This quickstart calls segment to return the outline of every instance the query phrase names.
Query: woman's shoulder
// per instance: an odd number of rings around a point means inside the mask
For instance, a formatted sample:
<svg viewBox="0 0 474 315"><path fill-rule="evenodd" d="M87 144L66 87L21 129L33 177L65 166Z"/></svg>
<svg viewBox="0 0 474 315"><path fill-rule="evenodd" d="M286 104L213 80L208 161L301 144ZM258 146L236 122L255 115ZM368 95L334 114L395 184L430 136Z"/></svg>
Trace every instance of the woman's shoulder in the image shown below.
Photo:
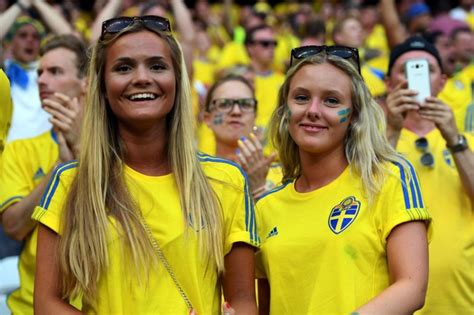
<svg viewBox="0 0 474 315"><path fill-rule="evenodd" d="M207 176L216 179L227 181L233 181L236 179L242 180L246 180L247 176L244 170L238 164L234 162L229 160L208 155L203 153L199 153L198 156L199 160L204 171Z"/></svg>
<svg viewBox="0 0 474 315"><path fill-rule="evenodd" d="M47 209L52 197L58 192L58 188L63 187L68 187L76 175L77 171L78 162L75 160L59 164L54 170L46 189L40 202L40 207Z"/></svg>

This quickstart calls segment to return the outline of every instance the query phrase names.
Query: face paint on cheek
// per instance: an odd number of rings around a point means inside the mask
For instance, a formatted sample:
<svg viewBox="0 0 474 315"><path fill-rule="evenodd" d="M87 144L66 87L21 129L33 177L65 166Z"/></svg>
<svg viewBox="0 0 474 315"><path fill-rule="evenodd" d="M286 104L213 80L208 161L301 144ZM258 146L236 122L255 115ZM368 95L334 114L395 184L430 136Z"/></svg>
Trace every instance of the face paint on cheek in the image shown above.
<svg viewBox="0 0 474 315"><path fill-rule="evenodd" d="M217 126L217 125L221 125L223 122L223 113L217 113L214 117L213 124Z"/></svg>
<svg viewBox="0 0 474 315"><path fill-rule="evenodd" d="M340 110L337 114L340 118L339 122L342 123L346 122L348 119L352 111L350 108L345 108L347 109Z"/></svg>

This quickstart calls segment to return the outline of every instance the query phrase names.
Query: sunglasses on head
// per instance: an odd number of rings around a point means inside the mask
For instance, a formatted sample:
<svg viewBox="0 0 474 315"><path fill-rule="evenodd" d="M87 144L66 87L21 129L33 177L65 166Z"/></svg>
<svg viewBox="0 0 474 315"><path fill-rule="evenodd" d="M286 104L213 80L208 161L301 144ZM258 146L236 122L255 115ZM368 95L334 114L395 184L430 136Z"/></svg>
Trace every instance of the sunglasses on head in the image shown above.
<svg viewBox="0 0 474 315"><path fill-rule="evenodd" d="M210 109L215 109L219 112L224 113L228 113L233 110L235 105L239 105L238 106L241 112L247 113L251 113L255 112L256 107L257 103L256 99L252 98L231 99L225 98L218 99L214 99L212 102L213 107Z"/></svg>
<svg viewBox="0 0 474 315"><path fill-rule="evenodd" d="M158 16L149 15L145 16L125 17L119 17L110 19L103 22L102 26L101 39L103 39L106 34L113 34L118 33L135 23L141 23L149 29L166 32L170 32L171 30L170 24L168 19Z"/></svg>
<svg viewBox="0 0 474 315"><path fill-rule="evenodd" d="M271 47L273 48L277 46L277 41L273 40L255 40L250 43L261 45L259 46L261 46L265 48Z"/></svg>
<svg viewBox="0 0 474 315"><path fill-rule="evenodd" d="M429 151L429 145L428 140L424 137L422 137L415 140L415 146L422 154L420 161L423 166L429 167L433 167L434 165L434 158L433 154Z"/></svg>
<svg viewBox="0 0 474 315"><path fill-rule="evenodd" d="M336 56L345 59L351 60L356 64L360 75L360 65L358 49L356 48L334 45L336 46L328 46L324 45L320 46L313 45L309 46L305 46L299 47L292 49L291 53L290 68L293 64L294 60L298 60L306 58L312 56L316 55L322 52L326 52L326 54Z"/></svg>

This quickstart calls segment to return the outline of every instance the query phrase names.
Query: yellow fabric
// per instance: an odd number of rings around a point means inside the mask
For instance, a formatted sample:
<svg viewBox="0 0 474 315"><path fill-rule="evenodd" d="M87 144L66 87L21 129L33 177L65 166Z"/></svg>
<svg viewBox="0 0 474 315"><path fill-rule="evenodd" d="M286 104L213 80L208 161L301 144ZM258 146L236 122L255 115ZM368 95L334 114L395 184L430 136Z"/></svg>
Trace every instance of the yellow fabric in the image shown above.
<svg viewBox="0 0 474 315"><path fill-rule="evenodd" d="M155 177L141 174L125 166L124 171L127 187L139 206L146 222L153 234L180 283L198 314L218 314L221 306L221 291L218 285L217 275L212 268L206 270L208 260L199 253L196 235L203 227L199 225L187 227L186 234L174 174ZM157 267L151 269L146 282L140 285L137 281L137 275L124 259L122 241L113 227L116 221L110 217L111 227L109 231L110 240L108 248L109 266L100 278L95 308L89 301L83 300L83 313L112 314L189 314L182 297L160 261ZM233 243L242 242L256 246L258 242L253 207L248 192L248 187L241 170L227 161L207 156L200 156L201 165L219 199L223 210L224 230L224 255L230 252ZM44 199L34 212L33 217L56 232L62 233L60 220L67 189L75 175L77 163L68 163L59 167L53 177L52 184L46 191Z"/></svg>
<svg viewBox="0 0 474 315"><path fill-rule="evenodd" d="M203 153L211 155L215 155L216 149L216 143L214 135L212 130L208 127L206 123L202 122L203 123L200 123L197 130L198 140L198 147L199 151L203 152Z"/></svg>
<svg viewBox="0 0 474 315"><path fill-rule="evenodd" d="M363 78L367 85L367 86L373 97L377 97L385 95L386 91L386 89L385 82L372 72L372 71L367 65L363 65L361 69L361 73Z"/></svg>
<svg viewBox="0 0 474 315"><path fill-rule="evenodd" d="M385 74L388 68L390 50L388 44L384 27L380 24L376 24L371 33L367 37L365 41L365 47L379 50L382 54L380 56L372 59L367 62L368 65L381 71Z"/></svg>
<svg viewBox="0 0 474 315"><path fill-rule="evenodd" d="M227 68L229 68L239 64L246 65L250 63L249 57L246 50L244 45L233 41L228 43L222 48L220 57L217 63L216 67L217 71L221 71Z"/></svg>
<svg viewBox="0 0 474 315"><path fill-rule="evenodd" d="M473 297L474 287L473 265L474 259L474 214L472 205L464 190L452 156L446 148L446 144L439 131L435 129L426 135L429 145L429 149L434 157L434 167L430 168L422 165L420 161L421 152L416 149L414 143L418 137L410 131L403 129L396 149L413 162L423 189L423 195L428 209L433 218L434 232L429 248L430 258L428 291L424 308L418 314L442 315L447 314L466 314L467 310L474 310L474 301ZM470 147L474 147L474 136L466 134Z"/></svg>
<svg viewBox="0 0 474 315"><path fill-rule="evenodd" d="M273 72L270 74L265 76L257 75L255 77L255 96L258 102L257 109L256 126L266 129L273 112L277 105L278 95L279 90L284 81L285 77L284 75L278 72Z"/></svg>
<svg viewBox="0 0 474 315"><path fill-rule="evenodd" d="M58 158L58 147L52 136L52 133L48 131L34 138L24 139L11 142L6 145L4 155L3 168L0 178L0 213L13 204L20 201L31 193L35 187L39 184L54 165ZM19 264L20 288L14 291L9 297L7 302L10 309L14 314L33 314L33 294L36 254L37 228L35 228L25 240L25 243L20 255Z"/></svg>
<svg viewBox="0 0 474 315"><path fill-rule="evenodd" d="M437 97L452 108L455 118L457 126L460 132L466 131L470 131L472 132L474 105L472 98L472 90L471 86L472 80L470 77L469 68L464 71L459 72L455 75L448 79L443 89Z"/></svg>
<svg viewBox="0 0 474 315"><path fill-rule="evenodd" d="M194 59L193 62L193 81L202 83L204 85L208 88L213 84L214 80L215 65L212 62L206 61L199 59Z"/></svg>
<svg viewBox="0 0 474 315"><path fill-rule="evenodd" d="M430 220L430 216L421 203L422 199L416 176L412 171L410 183L406 180L407 174L401 172L398 166L389 164L392 174L387 179L370 208L361 187L361 179L350 171L349 167L336 179L327 185L314 191L306 193L298 193L295 189L292 181L275 189L256 202L257 223L262 246L257 255L257 277L269 279L270 287L270 314L348 314L371 299L390 285L387 263L386 250L387 238L394 227L404 222L416 220ZM409 188L413 183L413 191ZM402 182L408 184L402 187Z"/></svg>
<svg viewBox="0 0 474 315"><path fill-rule="evenodd" d="M0 168L1 166L2 156L2 152L3 152L11 121L12 111L13 110L10 92L10 86L9 81L3 70L0 69Z"/></svg>
<svg viewBox="0 0 474 315"><path fill-rule="evenodd" d="M267 190L273 189L277 186L281 185L283 175L281 165L278 163L272 163L269 169L266 180L266 186Z"/></svg>

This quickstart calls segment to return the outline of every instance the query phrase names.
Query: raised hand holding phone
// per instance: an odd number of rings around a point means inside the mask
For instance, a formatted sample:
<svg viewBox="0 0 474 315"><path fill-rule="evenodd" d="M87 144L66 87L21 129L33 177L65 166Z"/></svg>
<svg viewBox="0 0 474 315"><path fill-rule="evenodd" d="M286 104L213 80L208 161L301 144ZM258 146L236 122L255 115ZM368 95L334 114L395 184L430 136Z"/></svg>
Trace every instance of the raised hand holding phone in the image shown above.
<svg viewBox="0 0 474 315"><path fill-rule="evenodd" d="M408 83L408 89L413 90L419 92L415 97L421 106L425 102L426 98L431 96L430 75L429 65L427 59L413 59L407 61L405 65L405 72Z"/></svg>

